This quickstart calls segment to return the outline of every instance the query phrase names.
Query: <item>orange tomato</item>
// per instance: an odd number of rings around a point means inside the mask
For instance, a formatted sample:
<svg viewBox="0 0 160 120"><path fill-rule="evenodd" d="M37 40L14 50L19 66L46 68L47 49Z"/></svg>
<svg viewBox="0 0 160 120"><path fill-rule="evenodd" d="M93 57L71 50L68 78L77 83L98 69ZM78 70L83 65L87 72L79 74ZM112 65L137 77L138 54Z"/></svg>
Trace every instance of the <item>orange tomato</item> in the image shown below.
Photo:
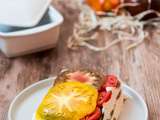
<svg viewBox="0 0 160 120"><path fill-rule="evenodd" d="M120 0L86 0L87 4L92 7L95 11L109 11L115 8L120 4Z"/></svg>
<svg viewBox="0 0 160 120"><path fill-rule="evenodd" d="M110 0L111 4L113 8L117 7L120 3L120 0Z"/></svg>
<svg viewBox="0 0 160 120"><path fill-rule="evenodd" d="M91 7L93 8L91 9L94 9L96 11L102 11L102 5L104 0L86 0L87 4Z"/></svg>
<svg viewBox="0 0 160 120"><path fill-rule="evenodd" d="M118 6L120 4L120 0L105 0L103 4L103 9L104 11L108 11L112 10Z"/></svg>
<svg viewBox="0 0 160 120"><path fill-rule="evenodd" d="M103 11L108 11L112 10L112 6L110 0L105 0L103 4Z"/></svg>

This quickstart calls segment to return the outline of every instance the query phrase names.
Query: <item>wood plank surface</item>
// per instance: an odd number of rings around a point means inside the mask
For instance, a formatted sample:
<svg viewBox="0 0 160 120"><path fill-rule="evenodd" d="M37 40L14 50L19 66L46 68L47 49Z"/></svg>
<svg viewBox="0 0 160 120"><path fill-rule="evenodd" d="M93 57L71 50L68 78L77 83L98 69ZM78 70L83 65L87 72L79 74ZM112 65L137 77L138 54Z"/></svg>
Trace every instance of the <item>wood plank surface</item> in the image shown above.
<svg viewBox="0 0 160 120"><path fill-rule="evenodd" d="M0 120L6 120L7 113L8 109L10 103L17 94L25 88L30 85L40 80L56 75L61 69L66 68L77 69L82 68L93 69L101 72L108 73L113 73L120 77L124 82L136 90L145 100L147 104L149 111L149 120L160 120L160 46L159 42L160 38L153 34L142 44L136 48L130 51L125 51L124 47L126 43L116 45L103 52L94 52L85 48L81 48L75 51L69 50L66 45L68 37L71 35L74 21L77 19L77 12L67 7L63 4L59 5L55 4L56 8L59 9L65 18L64 23L62 26L58 44L56 48L42 52L21 57L11 58L12 59L7 58L0 52ZM111 40L108 33L101 33L103 34L99 39L108 39L108 43ZM100 40L99 40L98 44L102 44Z"/></svg>

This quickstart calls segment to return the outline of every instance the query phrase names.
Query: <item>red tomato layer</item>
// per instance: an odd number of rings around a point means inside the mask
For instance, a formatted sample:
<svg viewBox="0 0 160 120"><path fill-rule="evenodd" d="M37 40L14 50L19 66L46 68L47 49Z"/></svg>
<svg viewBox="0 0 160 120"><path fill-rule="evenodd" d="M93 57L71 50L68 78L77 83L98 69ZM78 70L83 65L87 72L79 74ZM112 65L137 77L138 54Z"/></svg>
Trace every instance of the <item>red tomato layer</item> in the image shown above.
<svg viewBox="0 0 160 120"><path fill-rule="evenodd" d="M95 111L91 114L80 120L98 120L101 116L101 111L99 107L96 107Z"/></svg>
<svg viewBox="0 0 160 120"><path fill-rule="evenodd" d="M106 91L106 88L109 87L117 87L119 85L119 81L117 77L113 75L106 75L105 77L105 81L103 85L102 86L99 91Z"/></svg>
<svg viewBox="0 0 160 120"><path fill-rule="evenodd" d="M112 95L112 92L110 91L106 91L106 87L117 87L119 84L118 78L116 76L112 75L109 75L105 76L105 81L103 85L100 89L99 92L99 96L98 98L96 110L91 114L80 120L99 120L101 116L101 109L99 108L102 108L103 104L109 101Z"/></svg>
<svg viewBox="0 0 160 120"><path fill-rule="evenodd" d="M102 107L104 103L105 103L110 100L112 93L110 92L103 91L99 93L99 96L97 104L99 107Z"/></svg>

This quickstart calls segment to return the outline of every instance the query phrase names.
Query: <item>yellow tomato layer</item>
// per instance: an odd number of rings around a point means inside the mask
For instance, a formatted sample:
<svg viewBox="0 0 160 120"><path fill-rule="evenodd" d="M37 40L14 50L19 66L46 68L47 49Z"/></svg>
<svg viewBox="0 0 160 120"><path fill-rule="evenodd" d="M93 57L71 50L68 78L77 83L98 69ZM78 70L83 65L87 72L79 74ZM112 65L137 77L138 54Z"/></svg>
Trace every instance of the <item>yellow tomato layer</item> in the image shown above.
<svg viewBox="0 0 160 120"><path fill-rule="evenodd" d="M87 115L91 113L95 110L97 101L98 94L97 90L93 86L78 82L64 82L66 83L62 83L58 84L49 90L47 94L40 105L36 113L36 120L79 120Z"/></svg>

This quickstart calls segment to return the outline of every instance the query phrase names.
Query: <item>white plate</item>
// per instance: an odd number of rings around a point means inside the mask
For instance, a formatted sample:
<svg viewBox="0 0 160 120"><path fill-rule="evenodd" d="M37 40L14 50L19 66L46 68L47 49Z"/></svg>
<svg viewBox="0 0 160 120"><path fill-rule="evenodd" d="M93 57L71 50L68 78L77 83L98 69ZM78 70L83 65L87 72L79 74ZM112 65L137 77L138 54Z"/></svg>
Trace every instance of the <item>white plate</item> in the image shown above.
<svg viewBox="0 0 160 120"><path fill-rule="evenodd" d="M8 120L32 120L35 112L48 90L53 84L53 82L54 78L50 78L36 83L30 86L21 92L13 101L10 106L8 114ZM123 85L122 88L125 94L130 98L126 103L124 107L124 110L121 115L120 120L147 120L148 116L148 112L147 107L143 99L132 89L125 85Z"/></svg>
<svg viewBox="0 0 160 120"><path fill-rule="evenodd" d="M51 2L51 0L0 0L0 24L3 24L12 26L27 27L31 27L36 25L40 20L49 6Z"/></svg>

